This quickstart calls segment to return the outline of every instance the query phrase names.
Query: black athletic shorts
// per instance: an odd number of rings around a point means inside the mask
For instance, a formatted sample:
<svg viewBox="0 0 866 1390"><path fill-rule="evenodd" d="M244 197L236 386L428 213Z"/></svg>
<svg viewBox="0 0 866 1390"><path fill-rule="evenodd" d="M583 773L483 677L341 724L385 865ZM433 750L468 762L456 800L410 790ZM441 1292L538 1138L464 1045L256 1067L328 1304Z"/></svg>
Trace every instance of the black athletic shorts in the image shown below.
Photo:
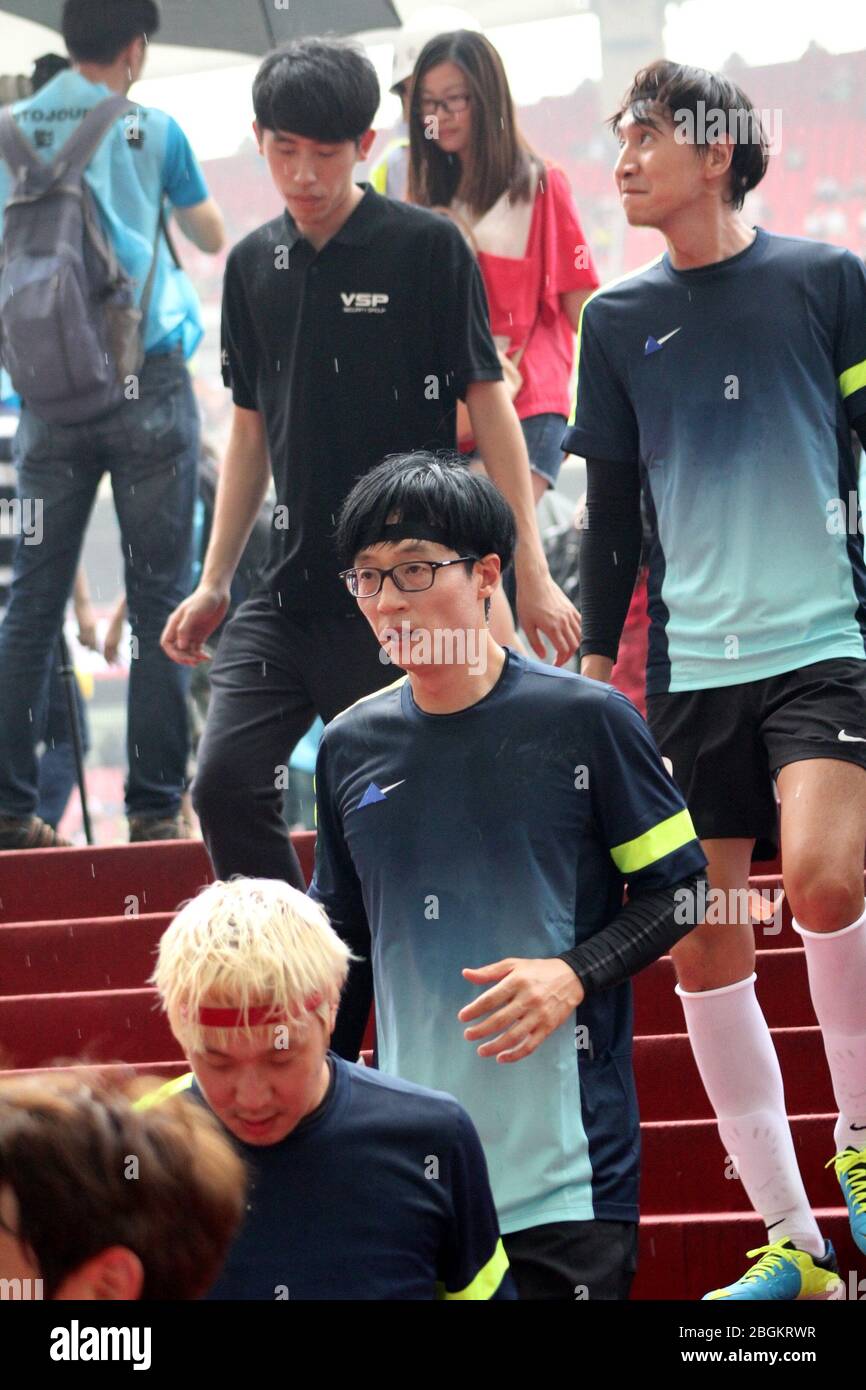
<svg viewBox="0 0 866 1390"><path fill-rule="evenodd" d="M866 768L866 659L834 658L779 675L737 685L686 692L653 694L647 696L647 720L659 749L672 765L672 775L683 793L699 838L753 838L757 841L753 856L757 860L774 858L778 848L777 812L772 779L788 763L821 758L849 761Z"/></svg>
<svg viewBox="0 0 866 1390"><path fill-rule="evenodd" d="M598 1220L550 1223L529 1228L503 1236L503 1243L510 1262L512 1276L521 1300L565 1300L569 1301L624 1300L628 1298L637 1263L638 1231L637 1222Z"/></svg>

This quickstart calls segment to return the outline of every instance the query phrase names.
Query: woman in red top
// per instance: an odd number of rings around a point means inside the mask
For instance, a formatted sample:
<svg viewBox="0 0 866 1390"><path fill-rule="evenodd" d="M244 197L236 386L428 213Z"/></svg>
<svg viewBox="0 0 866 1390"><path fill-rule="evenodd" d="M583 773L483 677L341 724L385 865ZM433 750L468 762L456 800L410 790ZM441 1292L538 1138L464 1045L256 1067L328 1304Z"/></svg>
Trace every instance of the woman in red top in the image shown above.
<svg viewBox="0 0 866 1390"><path fill-rule="evenodd" d="M416 203L449 212L463 229L477 255L488 297L492 331L498 346L518 368L523 383L513 401L526 438L536 502L556 482L563 456L561 442L570 411L574 344L582 303L599 283L564 173L535 155L519 132L507 79L499 53L481 33L463 30L437 36L424 46L414 71L410 127L409 198Z"/></svg>

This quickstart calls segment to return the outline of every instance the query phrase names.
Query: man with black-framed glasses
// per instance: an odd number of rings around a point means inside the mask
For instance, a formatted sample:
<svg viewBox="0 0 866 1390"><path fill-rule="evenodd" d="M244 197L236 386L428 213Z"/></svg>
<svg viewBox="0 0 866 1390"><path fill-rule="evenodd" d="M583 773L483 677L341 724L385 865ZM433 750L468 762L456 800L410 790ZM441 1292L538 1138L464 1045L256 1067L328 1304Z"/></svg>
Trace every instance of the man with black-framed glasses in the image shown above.
<svg viewBox="0 0 866 1390"><path fill-rule="evenodd" d="M681 905L692 901L705 862L687 811L638 713L619 692L499 646L490 635L485 610L514 545L514 517L490 481L454 463L418 452L386 461L359 480L342 507L336 545L350 567L341 573L361 615L390 656L396 643L406 676L341 712L324 731L316 771L318 837L312 895L355 954L332 1045L349 1059L357 1055L374 981L379 1069L455 1095L470 1113L484 1146L503 1239L520 1297L535 1299L627 1298L636 1261L639 1128L631 1065L631 977L687 932Z"/></svg>
<svg viewBox="0 0 866 1390"><path fill-rule="evenodd" d="M412 631L408 623L403 621L400 628L381 630L376 633L383 652L391 663L405 670L414 666L451 665L456 660L465 659L473 675L486 668L487 647L482 635L474 629L441 629ZM471 566L480 561L480 556L472 554L441 560L416 559L395 564L385 570L365 564L342 571L339 577L345 580L348 590L359 602L376 597L381 591L386 579L391 578L399 593L420 593L432 588L438 572L458 563ZM489 597L485 601L485 622L489 619L490 601Z"/></svg>

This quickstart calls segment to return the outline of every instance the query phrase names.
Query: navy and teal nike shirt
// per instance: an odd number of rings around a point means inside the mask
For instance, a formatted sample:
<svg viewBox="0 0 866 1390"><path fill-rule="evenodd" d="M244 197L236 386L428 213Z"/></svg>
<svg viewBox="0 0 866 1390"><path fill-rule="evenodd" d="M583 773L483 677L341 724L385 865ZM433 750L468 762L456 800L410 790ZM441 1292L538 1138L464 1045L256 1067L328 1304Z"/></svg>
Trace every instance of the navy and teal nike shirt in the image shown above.
<svg viewBox="0 0 866 1390"><path fill-rule="evenodd" d="M429 715L415 705L408 677L355 703L325 727L317 761L317 863L310 892L357 953L372 954L379 1067L386 1072L455 1095L475 1121L486 1155L501 1228L506 1233L553 1222L604 1219L631 1221L638 1219L639 1123L632 1069L632 1003L629 983L593 995L530 1056L508 1066L478 1055L456 1013L483 991L463 978L460 970L511 958L552 958L601 930L621 908L625 878L635 888L672 886L701 869L706 862L680 794L666 771L644 722L628 700L610 687L509 652L498 682L484 698L457 714Z"/></svg>
<svg viewBox="0 0 866 1390"><path fill-rule="evenodd" d="M470 1118L452 1096L432 1093L330 1055L331 1085L321 1105L281 1142L268 1146L250 1146L228 1134L249 1168L248 1210L220 1276L207 1297L213 1300L474 1300L517 1298L499 1233L483 1151ZM182 1091L207 1104L191 1073L145 1098L145 1104L158 1103L161 1097Z"/></svg>
<svg viewBox="0 0 866 1390"><path fill-rule="evenodd" d="M585 304L580 334L578 386L574 421L562 444L570 452L615 463L638 463L653 536L650 551L648 693L727 686L773 676L830 658L863 658L866 638L866 571L855 503L847 525L839 523L840 507L857 497L857 475L849 434L854 421L866 412L866 268L852 253L834 246L759 230L748 248L726 261L687 271L675 270L667 256L599 291Z"/></svg>

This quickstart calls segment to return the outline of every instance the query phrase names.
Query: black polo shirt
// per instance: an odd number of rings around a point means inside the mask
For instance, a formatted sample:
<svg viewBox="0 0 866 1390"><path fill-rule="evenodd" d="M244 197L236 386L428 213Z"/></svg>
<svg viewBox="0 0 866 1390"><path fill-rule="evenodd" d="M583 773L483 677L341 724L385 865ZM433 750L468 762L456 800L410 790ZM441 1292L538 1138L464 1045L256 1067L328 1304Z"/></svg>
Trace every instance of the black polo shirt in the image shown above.
<svg viewBox="0 0 866 1390"><path fill-rule="evenodd" d="M354 612L356 606L336 576L338 565L332 539L338 509L356 480L388 454L417 449L455 449L456 402L472 381L501 379L501 369L490 331L485 291L477 264L458 229L442 215L385 198L366 185L364 196L342 228L317 254L287 212L248 235L232 250L225 270L222 320L223 376L237 406L260 411L264 417L277 497L266 582L279 606L290 611Z"/></svg>

